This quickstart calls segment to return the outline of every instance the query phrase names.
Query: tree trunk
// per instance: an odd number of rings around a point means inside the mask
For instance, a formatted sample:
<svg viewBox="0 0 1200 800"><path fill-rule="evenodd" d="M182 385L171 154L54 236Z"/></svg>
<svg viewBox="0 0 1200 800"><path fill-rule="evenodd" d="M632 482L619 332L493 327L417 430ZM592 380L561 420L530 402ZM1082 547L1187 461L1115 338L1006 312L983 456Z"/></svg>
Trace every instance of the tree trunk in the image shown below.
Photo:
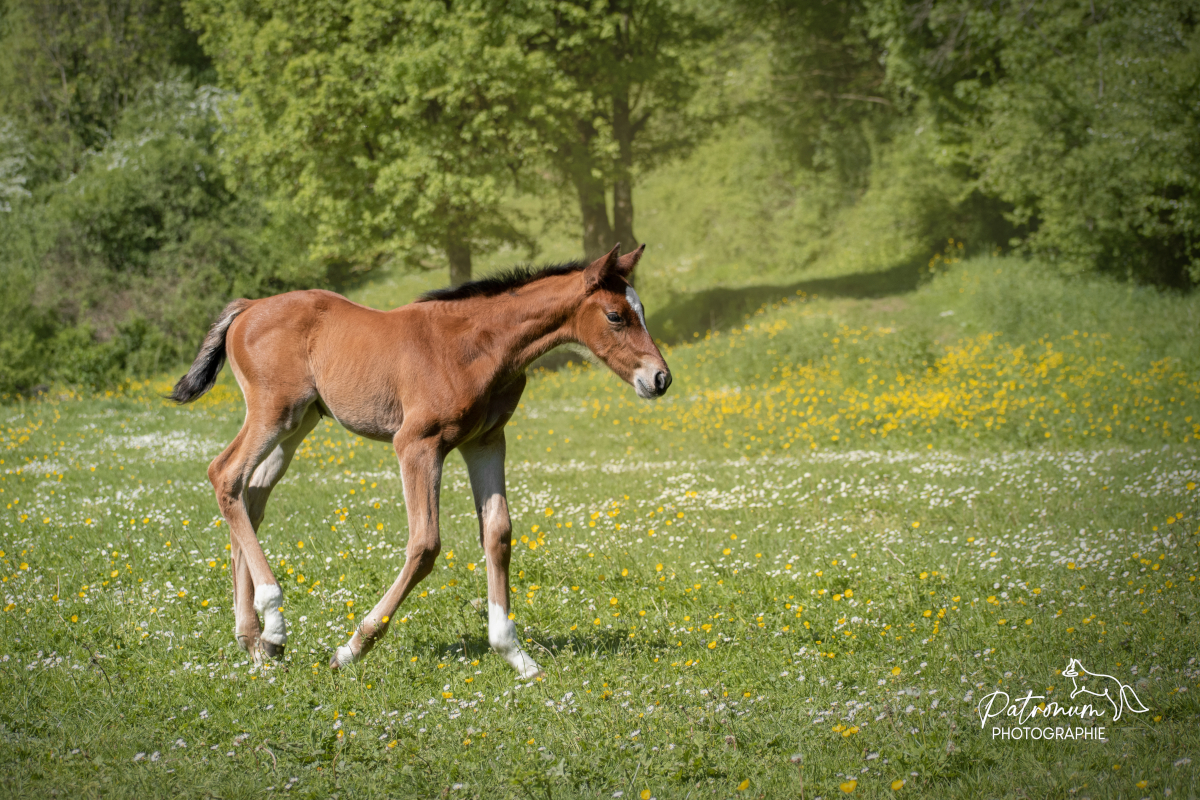
<svg viewBox="0 0 1200 800"><path fill-rule="evenodd" d="M455 232L451 232L447 237L446 252L449 263L451 286L458 286L471 280L471 251L469 242L459 237Z"/></svg>
<svg viewBox="0 0 1200 800"><path fill-rule="evenodd" d="M637 247L639 243L633 232L633 212L631 182L628 178L615 180L614 187L614 229L615 239L621 243L623 251L627 252Z"/></svg>
<svg viewBox="0 0 1200 800"><path fill-rule="evenodd" d="M639 245L633 231L633 222L634 214L632 196L632 180L633 160L632 143L634 135L627 95L619 94L613 99L613 132L618 144L618 167L617 178L614 183L614 224L615 234L625 252L634 249Z"/></svg>
<svg viewBox="0 0 1200 800"><path fill-rule="evenodd" d="M610 250L615 242L608 216L603 182L588 171L579 170L576 175L575 183L578 192L583 226L583 246L585 259L590 260L597 258Z"/></svg>

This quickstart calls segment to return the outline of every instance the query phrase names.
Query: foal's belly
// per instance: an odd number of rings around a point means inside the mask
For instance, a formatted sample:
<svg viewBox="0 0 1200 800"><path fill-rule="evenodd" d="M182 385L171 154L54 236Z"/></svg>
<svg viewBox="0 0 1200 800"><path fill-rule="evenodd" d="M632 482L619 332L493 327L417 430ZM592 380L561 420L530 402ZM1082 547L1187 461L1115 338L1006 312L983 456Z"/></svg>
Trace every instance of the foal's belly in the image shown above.
<svg viewBox="0 0 1200 800"><path fill-rule="evenodd" d="M338 397L326 399L323 395L318 400L323 415L330 416L348 430L360 436L377 441L392 442L403 420L403 414L398 402L378 404L373 403L337 402Z"/></svg>
<svg viewBox="0 0 1200 800"><path fill-rule="evenodd" d="M343 427L358 435L368 439L383 442L392 442L395 435L395 431L378 425L374 425L342 422Z"/></svg>

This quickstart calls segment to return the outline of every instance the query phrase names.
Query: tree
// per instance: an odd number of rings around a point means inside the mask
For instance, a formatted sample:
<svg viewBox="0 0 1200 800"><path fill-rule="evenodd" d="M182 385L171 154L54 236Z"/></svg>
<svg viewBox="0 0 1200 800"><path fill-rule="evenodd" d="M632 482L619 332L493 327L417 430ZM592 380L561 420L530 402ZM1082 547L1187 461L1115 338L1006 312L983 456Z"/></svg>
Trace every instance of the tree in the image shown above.
<svg viewBox="0 0 1200 800"><path fill-rule="evenodd" d="M472 254L524 239L504 205L505 198L520 185L525 166L537 152L536 125L544 113L550 75L545 58L525 45L526 26L509 5L493 0L276 0L251 5L231 0L189 0L189 18L204 31L202 41L215 60L223 82L240 93L226 140L234 155L232 174L279 188L315 226L314 255L364 269L391 257L422 264L432 251L444 252L454 284L470 279Z"/></svg>
<svg viewBox="0 0 1200 800"><path fill-rule="evenodd" d="M0 288L8 298L7 327L0 331L0 392L17 391L55 380L101 387L168 367L191 354L216 313L233 297L272 294L325 279L316 264L301 258L307 230L285 211L273 213L251 186L233 193L220 170L221 152L214 140L226 93L203 83L216 77L195 33L186 27L180 0L0 0Z"/></svg>
<svg viewBox="0 0 1200 800"><path fill-rule="evenodd" d="M1200 282L1200 65L1200 3L1195 0L1150 0L1138 3L1103 2L975 3L965 0L926 0L914 6L903 0L875 0L869 5L875 33L887 47L889 79L900 92L925 99L936 114L936 136L972 170L979 189L1012 205L1010 219L1028 232L1017 244L1070 272L1096 269L1162 285L1182 287Z"/></svg>
<svg viewBox="0 0 1200 800"><path fill-rule="evenodd" d="M531 41L553 61L559 91L555 113L544 118L543 134L551 151L550 161L559 179L573 187L580 206L584 255L591 260L609 250L616 239L626 248L636 246L632 189L637 174L687 150L701 137L708 121L689 106L700 80L699 46L715 38L717 30L688 7L672 0L551 0L536 5L540 12L535 18L544 30ZM605 192L610 186L613 194L613 219L610 223Z"/></svg>
<svg viewBox="0 0 1200 800"><path fill-rule="evenodd" d="M768 122L775 131L783 153L798 169L827 173L841 187L842 197L854 197L865 188L872 163L871 146L886 138L901 115L886 84L885 55L882 45L871 37L864 0L834 3L816 3L805 0L741 0L740 10L763 30L770 44L769 89L756 98L756 105L744 111Z"/></svg>
<svg viewBox="0 0 1200 800"><path fill-rule="evenodd" d="M28 165L28 188L34 188L49 180L62 179L81 168L89 153L104 147L110 140L123 112L156 84L183 75L189 80L200 80L211 67L194 34L184 26L180 0L27 0L23 2L0 1L0 119L0 128L9 126L9 136L18 138Z"/></svg>

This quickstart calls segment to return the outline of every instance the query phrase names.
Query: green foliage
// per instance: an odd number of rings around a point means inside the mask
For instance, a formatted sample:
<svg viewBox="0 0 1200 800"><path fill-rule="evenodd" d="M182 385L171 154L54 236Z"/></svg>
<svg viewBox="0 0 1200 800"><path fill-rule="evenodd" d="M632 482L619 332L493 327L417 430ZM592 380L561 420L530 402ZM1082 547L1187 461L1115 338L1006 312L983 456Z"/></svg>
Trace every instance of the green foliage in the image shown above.
<svg viewBox="0 0 1200 800"><path fill-rule="evenodd" d="M307 229L286 207L270 206L253 185L235 194L226 183L214 137L220 125L216 108L227 94L201 81L215 76L194 32L186 29L180 4L171 0L0 3L0 286L7 298L6 325L0 334L0 393L27 391L55 381L93 387L109 386L191 357L210 320L231 296L267 294L326 280L327 275L304 257Z"/></svg>
<svg viewBox="0 0 1200 800"><path fill-rule="evenodd" d="M974 252L1007 240L1014 230L1002 218L996 203L972 188L958 167L939 165L937 139L917 123L897 124L889 142L874 147L862 189L835 197L839 181L780 157L779 129L744 118L721 128L684 161L665 166L641 181L636 197L640 215L639 227L650 244L650 255L640 268L639 286L652 310L717 287L788 286L823 278L843 278L906 269L914 275L950 237L968 242Z"/></svg>
<svg viewBox="0 0 1200 800"><path fill-rule="evenodd" d="M751 109L774 130L780 153L799 168L791 179L823 238L837 251L850 228L877 242L904 233L918 251L930 252L948 232L979 250L994 245L1012 246L1068 273L1098 270L1159 285L1187 287L1200 278L1200 127L1194 98L1200 93L1196 23L1200 7L1188 0L1135 4L1014 3L926 2L915 5L897 0L821 4L747 1L740 6L769 32L768 83L761 85Z"/></svg>
<svg viewBox="0 0 1200 800"><path fill-rule="evenodd" d="M212 137L220 92L172 80L146 92L144 100L124 113L110 143L87 159L70 182L49 185L0 216L0 276L9 285L16 319L25 321L0 333L0 345L8 355L0 372L0 391L11 392L54 380L100 387L190 358L213 317L232 296L260 296L325 279L302 255L303 229L272 213L248 192L235 196L225 186Z"/></svg>
<svg viewBox="0 0 1200 800"><path fill-rule="evenodd" d="M797 166L819 173L829 173L845 197L866 189L876 141L899 117L884 85L886 60L881 44L872 38L865 19L865 2L827 3L791 2L787 0L743 0L742 11L758 21L770 43L770 84L751 113L770 122L779 135L781 151Z"/></svg>
<svg viewBox="0 0 1200 800"><path fill-rule="evenodd" d="M450 265L452 282L540 251L557 260L578 256L580 224L586 253L643 240L652 250L638 277L657 333L676 341L699 329L720 328L780 289L906 286L950 238L971 253L1010 250L1066 275L1098 271L1161 286L1189 288L1200 276L1197 8L1193 0L1077 5L860 0L842 4L744 0L735 6L670 0L521 0L319 2L188 0L148 0L0 2L0 280L13 324L0 333L0 391L13 392L58 380L100 387L189 357L212 316L229 299L322 284L357 292L369 302L392 306L441 281L415 272Z"/></svg>
<svg viewBox="0 0 1200 800"><path fill-rule="evenodd" d="M691 104L706 72L704 44L716 40L718 12L668 0L617 0L601 3L558 0L530 3L527 10L540 29L529 43L551 59L562 96L556 100L563 114L548 118L545 133L559 148L585 147L606 181L618 180L623 169L650 170L689 148L704 136L706 112Z"/></svg>
<svg viewBox="0 0 1200 800"><path fill-rule="evenodd" d="M12 201L29 196L29 191L26 187L29 178L25 173L29 160L29 153L14 124L9 120L2 120L0 124L0 213L8 213L12 211Z"/></svg>
<svg viewBox="0 0 1200 800"><path fill-rule="evenodd" d="M1012 205L1011 220L1028 231L1020 245L1069 273L1096 269L1162 285L1187 286L1200 280L1200 121L1195 98L1200 95L1200 5L1191 0L1138 3L1012 3L928 2L915 17L910 4L888 0L870 6L876 34L887 46L890 82L905 96L927 98L937 113L937 135L972 172L980 190Z"/></svg>
<svg viewBox="0 0 1200 800"><path fill-rule="evenodd" d="M938 117L928 99L902 91L888 79L891 55L875 24L879 3L872 0L838 4L818 4L780 0L742 0L740 12L758 31L768 58L749 54L740 64L752 88L741 112L763 123L774 137L773 182L763 196L786 197L785 215L772 214L772 235L779 253L774 262L807 271L806 277L877 271L921 263L950 237L967 241L976 253L1007 242L1017 232L1004 215L1006 203L980 190L970 166L959 160L935 131Z"/></svg>
<svg viewBox="0 0 1200 800"><path fill-rule="evenodd" d="M146 87L182 74L193 80L202 79L210 70L207 56L200 49L195 35L183 26L179 0L5 0L0 5L0 131L6 125L16 127L28 151L32 185L63 179L82 166L90 152L105 147L125 109L138 101Z"/></svg>
<svg viewBox="0 0 1200 800"><path fill-rule="evenodd" d="M314 225L313 253L319 258L344 260L363 270L394 256L417 263L442 250L453 261L458 250L473 251L487 251L504 242L524 242L503 202L537 147L533 124L548 113L547 97L554 84L548 62L524 45L537 28L523 21L520 9L493 2L300 2L284 0L251 6L220 0L195 0L189 6L191 19L205 30L204 45L215 54L222 79L240 92L233 109L232 131L222 139L234 154L234 173L278 187Z"/></svg>
<svg viewBox="0 0 1200 800"><path fill-rule="evenodd" d="M444 251L455 281L468 278L471 258L510 244L535 249L512 205L512 192L544 189L543 172L549 165L557 182L578 192L588 252L611 247L614 230L605 210L605 186L615 187L615 231L632 245L631 185L635 175L685 150L704 133L689 104L698 84L695 45L715 35L689 8L657 0L608 4L531 0L514 5L486 0L452 3L407 0L317 4L289 1L248 6L223 0L194 0L187 7L226 84L239 91L231 134L224 140L235 152L231 174L279 187L316 227L315 255L344 261L360 272L396 258L411 266L437 266Z"/></svg>
<svg viewBox="0 0 1200 800"><path fill-rule="evenodd" d="M578 199L585 257L593 258L608 250L615 240L630 248L640 241L634 232L633 182L643 173L690 150L711 128L712 103L692 103L702 79L714 66L705 60L705 44L717 38L719 11L700 14L694 5L666 0L616 0L602 3L552 0L531 4L530 10L540 29L532 44L552 60L558 91L554 113L547 115L541 128L552 168L561 186L573 189ZM604 193L612 188L612 220L610 224Z"/></svg>

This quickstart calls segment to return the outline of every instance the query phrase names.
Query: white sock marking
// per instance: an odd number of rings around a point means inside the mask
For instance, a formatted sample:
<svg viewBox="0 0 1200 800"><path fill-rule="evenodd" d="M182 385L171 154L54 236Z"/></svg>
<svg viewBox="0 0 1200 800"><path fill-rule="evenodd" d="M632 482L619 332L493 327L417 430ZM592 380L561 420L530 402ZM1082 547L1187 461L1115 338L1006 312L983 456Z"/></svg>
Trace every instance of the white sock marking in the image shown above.
<svg viewBox="0 0 1200 800"><path fill-rule="evenodd" d="M512 665L522 680L528 680L542 670L537 664L519 645L516 634L515 625L501 605L489 601L489 641L492 647Z"/></svg>
<svg viewBox="0 0 1200 800"><path fill-rule="evenodd" d="M351 649L348 645L342 645L337 648L335 652L335 657L339 666L343 667L353 663L355 660L354 655Z"/></svg>
<svg viewBox="0 0 1200 800"><path fill-rule="evenodd" d="M261 637L268 642L275 645L282 645L286 643L287 636L286 629L286 623L280 609L282 602L282 591L278 585L262 585L255 588L254 609L263 617L263 629Z"/></svg>

